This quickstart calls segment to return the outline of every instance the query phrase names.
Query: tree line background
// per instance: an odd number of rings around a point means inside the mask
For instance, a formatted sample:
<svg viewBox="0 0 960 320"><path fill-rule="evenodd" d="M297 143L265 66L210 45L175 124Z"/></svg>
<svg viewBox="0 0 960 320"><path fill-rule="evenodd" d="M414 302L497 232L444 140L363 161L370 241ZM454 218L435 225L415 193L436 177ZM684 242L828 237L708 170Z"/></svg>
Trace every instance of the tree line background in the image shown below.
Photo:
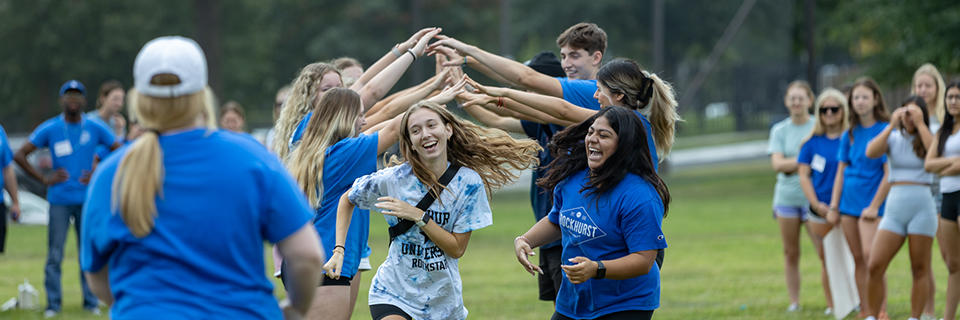
<svg viewBox="0 0 960 320"><path fill-rule="evenodd" d="M687 99L680 109L689 122L680 127L680 134L698 134L731 130L766 130L775 118L787 115L781 101L786 84L798 78L813 82L819 89L826 85L839 86L863 74L875 77L887 90L905 90L915 69L927 61L936 65L949 81L960 69L960 6L953 0L904 1L900 0L755 0L740 27L712 66L708 58L745 0L656 0L634 1L604 0L496 0L368 0L346 1L318 0L178 0L156 1L96 0L0 0L0 123L10 132L25 132L60 112L56 90L68 79L79 79L88 89L88 110L93 109L99 84L109 79L119 79L128 89L132 84L132 65L138 51L148 40L165 35L182 35L199 41L208 58L210 84L222 102L235 99L247 109L247 128L270 126L273 97L277 89L290 82L304 65L350 55L368 66L420 27L443 26L443 33L492 52L524 61L544 49L560 54L554 39L569 26L584 21L598 23L610 37L604 61L619 57L632 58L674 84L680 96ZM410 68L394 89L409 87L431 76L434 65L430 59L423 59ZM715 102L725 102L731 114L712 130L704 116L704 107ZM654 41L656 5L662 5L663 45L659 48ZM699 90L688 91L697 74L711 69Z"/></svg>

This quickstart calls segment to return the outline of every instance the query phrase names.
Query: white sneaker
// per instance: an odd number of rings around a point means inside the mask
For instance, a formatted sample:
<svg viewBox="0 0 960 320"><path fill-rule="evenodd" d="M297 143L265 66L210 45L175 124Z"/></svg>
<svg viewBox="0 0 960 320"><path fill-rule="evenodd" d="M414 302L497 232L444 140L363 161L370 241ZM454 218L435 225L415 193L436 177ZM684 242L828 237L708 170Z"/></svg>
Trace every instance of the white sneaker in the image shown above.
<svg viewBox="0 0 960 320"><path fill-rule="evenodd" d="M797 312L801 310L803 308L799 306L800 305L793 303L795 304L790 304L788 307L787 312Z"/></svg>
<svg viewBox="0 0 960 320"><path fill-rule="evenodd" d="M824 314L825 316L829 316L833 314L832 310L833 309L828 307L828 308L825 309Z"/></svg>
<svg viewBox="0 0 960 320"><path fill-rule="evenodd" d="M47 309L49 310L47 310L44 311L43 316L45 318L52 318L57 316L58 314L56 311Z"/></svg>
<svg viewBox="0 0 960 320"><path fill-rule="evenodd" d="M923 313L919 319L920 320L935 320L937 319L933 316L928 315Z"/></svg>
<svg viewBox="0 0 960 320"><path fill-rule="evenodd" d="M101 311L98 307L94 307L96 308L86 309L85 310L93 315L97 316L101 315Z"/></svg>

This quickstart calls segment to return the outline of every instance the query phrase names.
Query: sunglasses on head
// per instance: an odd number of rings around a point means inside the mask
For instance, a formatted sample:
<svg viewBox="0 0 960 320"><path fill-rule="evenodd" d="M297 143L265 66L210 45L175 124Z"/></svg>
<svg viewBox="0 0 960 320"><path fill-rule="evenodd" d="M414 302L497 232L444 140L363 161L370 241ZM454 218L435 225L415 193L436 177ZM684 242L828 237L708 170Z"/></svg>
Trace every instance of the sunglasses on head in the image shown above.
<svg viewBox="0 0 960 320"><path fill-rule="evenodd" d="M835 114L839 113L841 108L839 107L821 107L819 112L822 114L826 114L829 111Z"/></svg>

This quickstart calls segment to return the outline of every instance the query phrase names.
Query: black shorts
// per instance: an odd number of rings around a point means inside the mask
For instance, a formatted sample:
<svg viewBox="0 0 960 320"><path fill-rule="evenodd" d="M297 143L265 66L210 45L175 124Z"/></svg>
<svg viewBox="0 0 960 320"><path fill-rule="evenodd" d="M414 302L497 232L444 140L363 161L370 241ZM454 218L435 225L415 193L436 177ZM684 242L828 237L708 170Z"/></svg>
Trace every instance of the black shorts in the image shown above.
<svg viewBox="0 0 960 320"><path fill-rule="evenodd" d="M655 310L629 310L625 311L617 312L601 316L593 319L594 320L647 320L652 319L652 315ZM555 312L550 320L574 320L574 319Z"/></svg>
<svg viewBox="0 0 960 320"><path fill-rule="evenodd" d="M387 304L378 304L374 305L369 306L372 319L375 320L380 320L388 316L395 315L401 316L408 320L412 320L412 317L406 313L400 308L393 305Z"/></svg>
<svg viewBox="0 0 960 320"><path fill-rule="evenodd" d="M348 277L342 276L338 279L332 279L323 274L322 278L322 282L317 285L320 286L350 286L350 282L352 281L352 277ZM281 281L284 286L284 288L288 287L287 283L288 267L285 259L281 264L281 276L280 274Z"/></svg>
<svg viewBox="0 0 960 320"><path fill-rule="evenodd" d="M562 246L558 245L550 248L540 248L540 261L539 266L544 273L538 275L539 291L539 299L543 301L555 301L564 277L561 267Z"/></svg>
<svg viewBox="0 0 960 320"><path fill-rule="evenodd" d="M958 219L958 214L960 214L960 191L957 191L949 193L944 193L942 196L941 217L944 219L956 222Z"/></svg>

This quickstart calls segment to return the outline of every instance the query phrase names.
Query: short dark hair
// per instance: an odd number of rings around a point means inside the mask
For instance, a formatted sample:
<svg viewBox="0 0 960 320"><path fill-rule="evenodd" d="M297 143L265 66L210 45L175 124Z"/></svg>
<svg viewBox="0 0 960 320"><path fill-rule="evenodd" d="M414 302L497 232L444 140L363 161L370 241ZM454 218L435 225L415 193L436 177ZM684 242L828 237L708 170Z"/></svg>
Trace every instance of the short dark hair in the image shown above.
<svg viewBox="0 0 960 320"><path fill-rule="evenodd" d="M607 44L607 35L597 24L582 22L570 27L557 38L557 43L558 47L569 46L574 49L583 49L590 54L598 51L604 54Z"/></svg>

